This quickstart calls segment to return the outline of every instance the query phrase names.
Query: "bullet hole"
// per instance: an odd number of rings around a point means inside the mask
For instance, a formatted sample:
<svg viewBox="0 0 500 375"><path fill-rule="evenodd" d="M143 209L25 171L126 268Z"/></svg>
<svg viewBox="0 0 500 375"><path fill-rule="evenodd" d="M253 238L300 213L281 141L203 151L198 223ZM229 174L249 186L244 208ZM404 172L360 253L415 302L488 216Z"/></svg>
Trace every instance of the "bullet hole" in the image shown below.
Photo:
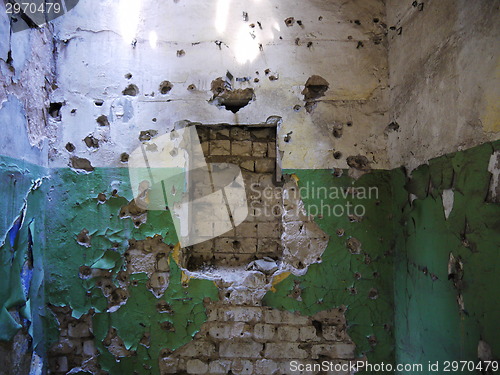
<svg viewBox="0 0 500 375"><path fill-rule="evenodd" d="M83 140L88 148L97 148L99 147L99 143L98 139L95 138L91 135L89 135Z"/></svg>
<svg viewBox="0 0 500 375"><path fill-rule="evenodd" d="M344 229L340 228L336 230L336 232L337 236L342 237L345 233Z"/></svg>
<svg viewBox="0 0 500 375"><path fill-rule="evenodd" d="M392 122L388 124L385 130L385 134L386 133L393 131L398 131L400 126L399 125L397 122Z"/></svg>
<svg viewBox="0 0 500 375"><path fill-rule="evenodd" d="M343 170L340 168L334 168L333 172L333 176L336 177L341 177L343 174Z"/></svg>
<svg viewBox="0 0 500 375"><path fill-rule="evenodd" d="M351 127L353 125L352 121L349 121L345 124L349 127Z"/></svg>
<svg viewBox="0 0 500 375"><path fill-rule="evenodd" d="M360 170L366 170L370 169L369 164L369 162L366 156L361 155L357 155L355 156L349 156L347 159L347 163L349 167L354 168Z"/></svg>
<svg viewBox="0 0 500 375"><path fill-rule="evenodd" d="M342 124L335 124L332 133L335 138L341 138L343 134L343 128Z"/></svg>
<svg viewBox="0 0 500 375"><path fill-rule="evenodd" d="M196 86L194 84L190 84L187 88L188 91L194 91L196 90Z"/></svg>
<svg viewBox="0 0 500 375"><path fill-rule="evenodd" d="M100 115L96 120L97 123L101 126L109 126L110 124L108 119L106 115Z"/></svg>
<svg viewBox="0 0 500 375"><path fill-rule="evenodd" d="M256 83L258 83L260 81L259 78L255 78L254 81Z"/></svg>
<svg viewBox="0 0 500 375"><path fill-rule="evenodd" d="M377 345L378 341L375 335L371 335L367 337L367 339L370 345L373 347Z"/></svg>
<svg viewBox="0 0 500 375"><path fill-rule="evenodd" d="M295 112L299 112L301 108L301 106L299 105L295 105L293 108L293 109Z"/></svg>
<svg viewBox="0 0 500 375"><path fill-rule="evenodd" d="M291 131L284 136L284 141L285 143L289 143L291 140L291 134L294 132L292 131Z"/></svg>
<svg viewBox="0 0 500 375"><path fill-rule="evenodd" d="M73 155L70 159L70 163L71 167L77 170L82 170L88 172L92 172L94 169L89 160L87 159L74 156Z"/></svg>
<svg viewBox="0 0 500 375"><path fill-rule="evenodd" d="M358 41L356 48L358 49L364 47L364 43L362 41Z"/></svg>
<svg viewBox="0 0 500 375"><path fill-rule="evenodd" d="M351 288L347 288L347 291L350 293L348 294L355 295L357 294L357 289L354 287L349 287Z"/></svg>
<svg viewBox="0 0 500 375"><path fill-rule="evenodd" d="M303 24L301 20L298 20L296 21L299 26L303 26Z"/></svg>
<svg viewBox="0 0 500 375"><path fill-rule="evenodd" d="M166 313L170 314L173 313L171 306L165 301L159 301L156 306L159 313Z"/></svg>
<svg viewBox="0 0 500 375"><path fill-rule="evenodd" d="M148 130L142 131L141 131L139 136L139 140L142 141L148 141L150 140L158 134L158 131L153 129Z"/></svg>
<svg viewBox="0 0 500 375"><path fill-rule="evenodd" d="M417 7L418 11L423 11L424 7L424 3L423 2L419 4L418 5Z"/></svg>
<svg viewBox="0 0 500 375"><path fill-rule="evenodd" d="M152 118L152 122L157 122L157 118Z"/></svg>
<svg viewBox="0 0 500 375"><path fill-rule="evenodd" d="M316 334L319 336L321 336L323 333L323 325L320 321L316 320L312 320L312 324L316 330Z"/></svg>
<svg viewBox="0 0 500 375"><path fill-rule="evenodd" d="M68 152L72 152L75 151L75 147L72 143L68 142L65 146L65 147Z"/></svg>
<svg viewBox="0 0 500 375"><path fill-rule="evenodd" d="M89 266L80 266L79 271L79 277L82 279L87 279L91 276L92 270Z"/></svg>
<svg viewBox="0 0 500 375"><path fill-rule="evenodd" d="M107 199L105 194L103 193L99 193L97 198L100 203L102 203L106 202Z"/></svg>
<svg viewBox="0 0 500 375"><path fill-rule="evenodd" d="M73 109L69 112L73 115L77 112L77 109Z"/></svg>
<svg viewBox="0 0 500 375"><path fill-rule="evenodd" d="M307 44L307 47L310 48L313 46L313 42L311 41L310 40Z"/></svg>
<svg viewBox="0 0 500 375"><path fill-rule="evenodd" d="M279 78L278 75L270 75L269 78L270 82L271 81L279 80L277 79Z"/></svg>
<svg viewBox="0 0 500 375"><path fill-rule="evenodd" d="M380 22L379 21L379 18L373 18L373 22L376 23Z"/></svg>
<svg viewBox="0 0 500 375"><path fill-rule="evenodd" d="M99 99L97 100L95 100L94 103L95 105L100 107L101 106L103 105L104 101Z"/></svg>
<svg viewBox="0 0 500 375"><path fill-rule="evenodd" d="M131 79L132 78L132 74L130 73L128 73L123 76L127 79Z"/></svg>
<svg viewBox="0 0 500 375"><path fill-rule="evenodd" d="M253 23L249 25L249 27L254 28L255 28L255 24Z"/></svg>
<svg viewBox="0 0 500 375"><path fill-rule="evenodd" d="M354 23L357 25L361 25L361 24L360 20L356 20L358 19L354 20Z"/></svg>
<svg viewBox="0 0 500 375"><path fill-rule="evenodd" d="M53 102L55 103L50 103L49 107L48 112L50 116L51 117L59 121L61 120L61 115L60 111L63 105L63 103L57 102Z"/></svg>
<svg viewBox="0 0 500 375"><path fill-rule="evenodd" d="M373 276L374 278L378 278L380 276L379 272L375 271L374 273L373 271Z"/></svg>
<svg viewBox="0 0 500 375"><path fill-rule="evenodd" d="M361 242L357 239L353 237L352 237L347 240L346 245L349 250L351 253L352 254L360 254L361 250L361 246L362 246Z"/></svg>
<svg viewBox="0 0 500 375"><path fill-rule="evenodd" d="M352 214L350 215L348 215L349 220L351 223L360 222L363 220L363 217Z"/></svg>
<svg viewBox="0 0 500 375"><path fill-rule="evenodd" d="M320 15L318 18L318 21L322 21L323 19L322 15L321 17Z"/></svg>
<svg viewBox="0 0 500 375"><path fill-rule="evenodd" d="M80 233L78 234L76 239L78 244L85 247L90 247L91 245L91 237L89 236L89 232L86 228L82 229Z"/></svg>
<svg viewBox="0 0 500 375"><path fill-rule="evenodd" d="M137 86L133 84L129 84L122 92L122 94L128 96L137 96L139 92L139 90Z"/></svg>
<svg viewBox="0 0 500 375"><path fill-rule="evenodd" d="M168 332L175 332L175 328L173 324L171 322L165 321L167 322L162 322L160 325L161 329L162 329Z"/></svg>
<svg viewBox="0 0 500 375"><path fill-rule="evenodd" d="M336 159L340 159L342 157L342 153L340 151L336 151L335 153L334 151L333 157Z"/></svg>
<svg viewBox="0 0 500 375"><path fill-rule="evenodd" d="M185 52L182 48L181 50L177 50L176 55L177 57L181 57L185 56Z"/></svg>
<svg viewBox="0 0 500 375"><path fill-rule="evenodd" d="M315 101L308 101L310 102L306 102L305 107L307 113L312 113L313 111L317 106L317 102Z"/></svg>
<svg viewBox="0 0 500 375"><path fill-rule="evenodd" d="M232 90L229 83L220 76L211 82L211 90L214 96L210 99L209 103L213 104L220 108L222 107L229 111L235 113L255 99L254 90L251 88Z"/></svg>
<svg viewBox="0 0 500 375"><path fill-rule="evenodd" d="M305 101L314 100L319 98L323 96L329 87L329 83L323 78L317 75L313 75L306 81L305 86L302 92Z"/></svg>
<svg viewBox="0 0 500 375"><path fill-rule="evenodd" d="M396 31L397 35L401 35L402 33L402 27L399 27Z"/></svg>
<svg viewBox="0 0 500 375"><path fill-rule="evenodd" d="M159 89L160 93L163 95L165 95L169 93L173 87L172 83L168 81L164 81L160 84Z"/></svg>
<svg viewBox="0 0 500 375"><path fill-rule="evenodd" d="M266 69L265 69L264 73L265 71L265 75L268 75L270 73L270 69L268 68Z"/></svg>
<svg viewBox="0 0 500 375"><path fill-rule="evenodd" d="M373 300L377 299L378 297L378 290L374 288L371 288L368 294L368 298L369 298Z"/></svg>
<svg viewBox="0 0 500 375"><path fill-rule="evenodd" d="M372 260L370 255L368 254L364 254L364 263L367 264L371 264Z"/></svg>
<svg viewBox="0 0 500 375"><path fill-rule="evenodd" d="M129 159L129 154L124 152L120 156L120 161L123 163L127 163Z"/></svg>
<svg viewBox="0 0 500 375"><path fill-rule="evenodd" d="M262 25L260 21L257 21L257 23L260 29L262 30L262 28L263 30Z"/></svg>
<svg viewBox="0 0 500 375"><path fill-rule="evenodd" d="M284 20L284 21L287 27L290 27L294 25L295 21L294 17L289 17Z"/></svg>

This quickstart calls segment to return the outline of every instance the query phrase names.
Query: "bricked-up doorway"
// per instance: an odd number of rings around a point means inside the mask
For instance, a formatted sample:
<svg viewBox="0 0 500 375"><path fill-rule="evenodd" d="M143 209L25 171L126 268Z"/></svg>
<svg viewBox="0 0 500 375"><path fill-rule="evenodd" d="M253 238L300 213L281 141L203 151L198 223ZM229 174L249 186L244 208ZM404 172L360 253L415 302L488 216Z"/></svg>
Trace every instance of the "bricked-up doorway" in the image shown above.
<svg viewBox="0 0 500 375"><path fill-rule="evenodd" d="M281 172L277 165L277 155L276 140L277 128L276 124L241 125L195 125L207 164L228 163L240 167L244 179L249 213L245 221L229 231L219 236L183 249L182 266L191 271L207 271L227 268L232 269L236 268L245 269L252 261L264 259L279 264L282 256L282 247L280 241L282 229L282 200L280 187ZM207 225L211 221L213 217L207 217ZM190 190L196 190L197 186L190 186Z"/></svg>

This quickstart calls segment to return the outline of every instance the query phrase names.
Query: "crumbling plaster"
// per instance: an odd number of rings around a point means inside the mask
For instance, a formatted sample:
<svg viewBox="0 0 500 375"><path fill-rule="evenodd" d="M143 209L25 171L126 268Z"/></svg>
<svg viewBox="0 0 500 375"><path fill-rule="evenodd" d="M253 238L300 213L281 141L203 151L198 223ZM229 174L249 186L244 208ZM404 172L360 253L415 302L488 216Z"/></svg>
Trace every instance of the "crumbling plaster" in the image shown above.
<svg viewBox="0 0 500 375"><path fill-rule="evenodd" d="M98 8L93 1L82 0L72 11L54 21L56 32L57 89L52 96L53 102L63 102L57 137L52 139L50 162L52 166L66 166L71 155L63 147L70 141L76 148L73 154L90 160L93 166L112 167L121 166L120 153L129 153L139 145L138 137L141 130L153 129L162 134L172 128L175 122L184 119L204 123L249 124L263 122L271 115L283 117L283 126L278 138L285 168L317 168L346 167L345 157L363 153L378 169L387 167L384 131L387 121L387 65L385 41L384 5L382 1L355 1L325 4L319 1L295 1L278 3L234 1L192 2L165 2L160 6L151 0L135 5L128 1L100 3ZM212 80L226 76L227 71L234 77L233 89L253 88L255 99L236 113L210 104ZM322 76L331 85L310 114L304 108L304 99L301 93L308 78L314 74ZM99 148L88 148L83 141L90 133L99 140ZM128 96L121 93L130 84L137 85L138 96ZM343 138L337 139L332 134L334 126L344 125ZM160 83L168 80L173 88L165 94L161 94ZM100 126L95 120L102 115L107 116L110 126ZM294 24L288 27L284 20L294 16ZM344 156L336 160L332 155L338 150ZM284 142L284 136L292 132L290 141ZM124 116L117 118L117 112L124 111ZM248 15L248 21L242 16L245 11Z"/></svg>

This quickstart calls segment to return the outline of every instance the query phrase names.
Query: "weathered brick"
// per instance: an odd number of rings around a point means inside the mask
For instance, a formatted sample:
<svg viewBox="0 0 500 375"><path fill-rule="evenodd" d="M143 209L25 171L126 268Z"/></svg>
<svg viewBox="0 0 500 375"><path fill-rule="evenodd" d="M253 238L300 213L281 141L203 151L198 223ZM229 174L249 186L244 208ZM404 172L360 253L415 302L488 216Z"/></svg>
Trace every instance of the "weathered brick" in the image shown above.
<svg viewBox="0 0 500 375"><path fill-rule="evenodd" d="M299 348L299 343L266 343L265 357L272 359L280 358L284 358L303 359L308 357L308 353L304 350Z"/></svg>
<svg viewBox="0 0 500 375"><path fill-rule="evenodd" d="M232 373L239 375L249 375L253 374L253 367L254 367L252 362L247 360L243 360L237 359L232 362L231 369Z"/></svg>
<svg viewBox="0 0 500 375"><path fill-rule="evenodd" d="M159 362L160 372L161 375L166 374L178 374L178 370L179 358L165 357L161 358Z"/></svg>
<svg viewBox="0 0 500 375"><path fill-rule="evenodd" d="M279 326L277 332L277 336L279 340L284 341L296 342L298 340L299 336L299 330L297 327L289 326Z"/></svg>
<svg viewBox="0 0 500 375"><path fill-rule="evenodd" d="M304 326L299 328L299 332L300 340L303 341L319 341L320 339L317 334L316 328L313 326Z"/></svg>
<svg viewBox="0 0 500 375"><path fill-rule="evenodd" d="M189 374L204 374L208 372L208 364L197 359L192 359L187 361L186 365L186 369Z"/></svg>
<svg viewBox="0 0 500 375"><path fill-rule="evenodd" d="M330 358L343 359L347 359L354 358L355 344L339 343L341 342L333 344L322 344L314 345L311 349L311 357L314 359L318 359L320 355L325 356Z"/></svg>
<svg viewBox="0 0 500 375"><path fill-rule="evenodd" d="M250 156L252 152L252 145L251 141L233 141L231 144L231 153L232 155L243 156Z"/></svg>
<svg viewBox="0 0 500 375"><path fill-rule="evenodd" d="M256 324L254 327L254 338L257 340L272 340L274 337L276 331L276 327L274 325L268 324Z"/></svg>
<svg viewBox="0 0 500 375"><path fill-rule="evenodd" d="M258 157L263 157L267 156L267 149L268 147L266 142L254 142L253 145L252 155Z"/></svg>
<svg viewBox="0 0 500 375"><path fill-rule="evenodd" d="M323 329L323 336L326 340L333 341L343 341L346 337L346 335L345 330L339 327L335 326L324 326Z"/></svg>
<svg viewBox="0 0 500 375"><path fill-rule="evenodd" d="M84 322L73 322L75 323L70 323L68 326L68 333L70 337L81 338L90 337L91 335L90 328L89 330L89 325Z"/></svg>
<svg viewBox="0 0 500 375"><path fill-rule="evenodd" d="M219 316L222 321L229 321L252 322L256 322L261 321L262 317L262 309L257 307L251 307L247 306L243 307L238 305L237 307L233 307L219 310Z"/></svg>
<svg viewBox="0 0 500 375"><path fill-rule="evenodd" d="M277 363L271 360L267 359L264 359L256 361L255 366L255 374L262 375L270 375L277 374L278 372L278 367L279 367Z"/></svg>
<svg viewBox="0 0 500 375"><path fill-rule="evenodd" d="M226 374L230 371L231 367L231 361L229 360L214 360L209 363L209 372L212 374Z"/></svg>
<svg viewBox="0 0 500 375"><path fill-rule="evenodd" d="M215 352L215 347L213 343L207 341L201 340L196 340L191 342L183 347L178 351L178 355L185 357L195 357L193 358L202 357L208 357L212 356Z"/></svg>
<svg viewBox="0 0 500 375"><path fill-rule="evenodd" d="M282 323L287 324L293 325L297 325L301 326L310 324L309 322L309 318L305 316L299 315L301 314L286 311L282 311Z"/></svg>
<svg viewBox="0 0 500 375"><path fill-rule="evenodd" d="M208 331L210 336L215 339L218 340L226 339L234 337L243 337L248 332L251 327L242 322L236 322L234 323L228 323L226 324L222 323L216 324L209 328Z"/></svg>
<svg viewBox="0 0 500 375"><path fill-rule="evenodd" d="M230 155L230 141L228 140L212 140L210 144L210 155Z"/></svg>
<svg viewBox="0 0 500 375"><path fill-rule="evenodd" d="M276 167L276 163L275 159L269 158L265 158L267 159L257 159L255 162L255 171L258 173L269 173L274 172L274 171Z"/></svg>
<svg viewBox="0 0 500 375"><path fill-rule="evenodd" d="M256 358L260 357L260 352L263 348L263 344L253 341L248 340L246 341L236 341L230 340L221 342L219 349L220 357L239 358Z"/></svg>

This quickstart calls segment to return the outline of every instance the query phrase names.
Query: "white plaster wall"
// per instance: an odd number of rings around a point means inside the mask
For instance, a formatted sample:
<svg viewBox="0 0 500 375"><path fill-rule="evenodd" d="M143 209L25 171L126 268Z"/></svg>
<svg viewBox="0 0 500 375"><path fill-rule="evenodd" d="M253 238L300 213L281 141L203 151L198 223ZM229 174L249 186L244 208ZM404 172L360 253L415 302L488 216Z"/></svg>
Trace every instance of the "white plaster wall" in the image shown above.
<svg viewBox="0 0 500 375"><path fill-rule="evenodd" d="M389 131L388 145L391 167L406 165L411 169L435 157L500 138L500 55L500 2L487 0L468 1L442 0L418 1L424 4L421 11L410 3L397 0L387 0L388 26L395 26L395 30L389 30L390 104L390 120L399 123L399 131ZM401 26L401 35L397 32Z"/></svg>
<svg viewBox="0 0 500 375"><path fill-rule="evenodd" d="M384 130L387 123L387 68L383 2L378 0L334 1L275 1L261 0L167 1L163 2L123 0L107 1L81 0L73 10L54 21L56 34L58 89L54 92L52 100L64 102L61 121L55 123L59 132L52 143L51 162L52 166L66 166L70 155L63 146L69 141L76 146L75 155L87 158L97 167L127 166L120 162L120 154L134 150L139 144L138 136L141 130L156 129L162 134L170 129L176 121L187 119L195 122L241 124L263 122L274 114L283 118L280 137L284 168L321 168L346 167L345 158L350 155L365 154L373 163L374 168L388 168ZM228 70L235 77L251 77L250 82L237 82L233 88L255 88L255 100L235 114L207 103L212 96L210 89L212 80L225 75ZM306 113L301 93L308 78L313 74L320 75L330 83L329 89L312 113ZM111 118L112 107L121 97L129 101L134 114L127 122ZM124 97L121 92L130 82L138 86L140 93L137 97ZM82 140L89 134L101 141L98 149L88 149ZM159 94L159 84L165 80L172 82L174 86L168 95ZM107 115L111 123L109 127L100 127L94 119L103 114ZM335 124L344 124L343 136L335 139L331 133ZM284 21L288 16L302 21L302 25L286 26ZM263 73L267 69L279 79L272 81ZM333 158L333 151L340 151L343 156L337 160ZM283 137L291 132L291 142L283 143ZM96 99L105 101L100 108L93 103ZM372 42L375 36L383 38L379 45ZM177 50L185 50L185 56L177 57ZM193 92L186 89L191 83L197 87ZM243 12L248 12L248 21L244 21ZM127 73L133 74L131 79L124 78ZM296 105L302 106L298 112L293 109ZM349 121L353 122L351 128L344 125ZM214 41L223 41L219 48ZM356 48L361 40L364 46Z"/></svg>

